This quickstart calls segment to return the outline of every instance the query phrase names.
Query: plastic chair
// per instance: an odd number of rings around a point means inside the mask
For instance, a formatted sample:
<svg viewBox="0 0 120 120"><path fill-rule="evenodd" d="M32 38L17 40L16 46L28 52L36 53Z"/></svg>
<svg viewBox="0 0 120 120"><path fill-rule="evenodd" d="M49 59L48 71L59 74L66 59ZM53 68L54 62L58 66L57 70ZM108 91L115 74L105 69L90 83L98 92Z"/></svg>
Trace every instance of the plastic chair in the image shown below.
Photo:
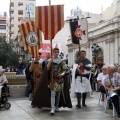
<svg viewBox="0 0 120 120"><path fill-rule="evenodd" d="M104 109L107 114L108 103L108 99L109 100L107 96L106 95L105 93L104 96ZM113 116L115 116L115 108L113 102L112 104L112 100L111 102L113 107ZM100 105L100 104L102 93L100 93L99 98L98 105Z"/></svg>
<svg viewBox="0 0 120 120"><path fill-rule="evenodd" d="M106 104L107 98L105 93L104 96L104 102L103 100L104 104L104 108L106 111ZM103 93L100 92L99 98L98 105L100 105L101 99Z"/></svg>
<svg viewBox="0 0 120 120"><path fill-rule="evenodd" d="M109 101L108 96L105 102L106 103L105 112L107 112L108 104L108 99ZM112 100L110 100L112 104L113 108L113 116L115 116L115 108L113 103Z"/></svg>

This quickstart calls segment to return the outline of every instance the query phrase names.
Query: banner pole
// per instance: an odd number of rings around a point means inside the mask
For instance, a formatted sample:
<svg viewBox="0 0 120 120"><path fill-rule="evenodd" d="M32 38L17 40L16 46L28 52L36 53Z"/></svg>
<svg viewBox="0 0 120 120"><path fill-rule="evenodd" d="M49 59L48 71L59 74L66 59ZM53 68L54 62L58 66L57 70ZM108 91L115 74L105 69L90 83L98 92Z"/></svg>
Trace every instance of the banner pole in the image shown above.
<svg viewBox="0 0 120 120"><path fill-rule="evenodd" d="M80 56L81 52L80 39L79 42L79 58L81 62L81 54ZM80 74L81 82L82 84L82 74ZM77 16L78 21L79 20L79 16ZM80 71L82 67L80 65Z"/></svg>
<svg viewBox="0 0 120 120"><path fill-rule="evenodd" d="M52 88L54 83L53 78L53 61L51 64L51 82ZM53 53L52 42L52 40L50 40L51 46L51 59L53 59L53 55L52 57ZM49 5L51 5L51 0L49 0Z"/></svg>

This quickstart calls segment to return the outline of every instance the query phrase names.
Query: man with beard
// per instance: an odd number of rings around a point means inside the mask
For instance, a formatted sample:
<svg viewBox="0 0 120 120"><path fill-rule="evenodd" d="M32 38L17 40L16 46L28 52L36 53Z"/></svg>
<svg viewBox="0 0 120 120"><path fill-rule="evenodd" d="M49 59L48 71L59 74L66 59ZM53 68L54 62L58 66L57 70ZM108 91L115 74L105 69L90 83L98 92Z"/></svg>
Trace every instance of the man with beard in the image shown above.
<svg viewBox="0 0 120 120"><path fill-rule="evenodd" d="M91 67L91 63L90 62L85 56L86 56L86 52L85 51L81 51L80 54L79 60L76 61L73 67L72 75L72 79L71 92L72 97L75 96L77 96L77 103L76 107L79 108L81 108L81 95L82 97L82 105L83 107L87 107L87 105L85 104L87 93L87 92L91 92L91 88L89 79Z"/></svg>
<svg viewBox="0 0 120 120"><path fill-rule="evenodd" d="M37 89L33 100L32 105L40 107L51 107L50 115L54 115L56 110L57 113L59 111L59 107L65 107L72 108L71 99L70 99L68 83L67 77L65 71L66 73L66 66L64 62L61 58L58 57L59 53L59 49L58 48L54 48L53 53L54 57L48 62L47 66L44 71L43 75L40 81L38 89Z"/></svg>

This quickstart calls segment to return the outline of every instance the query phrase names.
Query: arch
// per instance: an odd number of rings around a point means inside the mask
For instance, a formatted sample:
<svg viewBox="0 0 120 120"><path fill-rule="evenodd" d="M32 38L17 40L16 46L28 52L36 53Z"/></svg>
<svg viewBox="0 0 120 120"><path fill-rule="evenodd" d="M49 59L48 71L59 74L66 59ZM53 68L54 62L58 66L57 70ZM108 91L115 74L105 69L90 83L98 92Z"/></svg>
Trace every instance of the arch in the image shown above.
<svg viewBox="0 0 120 120"><path fill-rule="evenodd" d="M104 60L103 51L100 47L99 50L97 52L96 64L100 67L102 67L104 63L103 64Z"/></svg>

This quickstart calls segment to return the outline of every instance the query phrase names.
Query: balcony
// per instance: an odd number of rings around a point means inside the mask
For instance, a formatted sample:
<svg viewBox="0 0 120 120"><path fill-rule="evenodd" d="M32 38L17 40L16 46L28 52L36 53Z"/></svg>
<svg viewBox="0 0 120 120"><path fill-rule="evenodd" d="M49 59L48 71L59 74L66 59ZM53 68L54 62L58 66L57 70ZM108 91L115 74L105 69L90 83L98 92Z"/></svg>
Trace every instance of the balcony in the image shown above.
<svg viewBox="0 0 120 120"><path fill-rule="evenodd" d="M15 8L12 6L9 8L13 10Z"/></svg>
<svg viewBox="0 0 120 120"><path fill-rule="evenodd" d="M14 33L14 28L11 28L11 33Z"/></svg>
<svg viewBox="0 0 120 120"><path fill-rule="evenodd" d="M10 16L13 17L14 17L14 13L11 13Z"/></svg>
<svg viewBox="0 0 120 120"><path fill-rule="evenodd" d="M23 10L24 7L22 6L18 6L18 10Z"/></svg>
<svg viewBox="0 0 120 120"><path fill-rule="evenodd" d="M14 24L14 20L13 21L12 19L11 24Z"/></svg>

